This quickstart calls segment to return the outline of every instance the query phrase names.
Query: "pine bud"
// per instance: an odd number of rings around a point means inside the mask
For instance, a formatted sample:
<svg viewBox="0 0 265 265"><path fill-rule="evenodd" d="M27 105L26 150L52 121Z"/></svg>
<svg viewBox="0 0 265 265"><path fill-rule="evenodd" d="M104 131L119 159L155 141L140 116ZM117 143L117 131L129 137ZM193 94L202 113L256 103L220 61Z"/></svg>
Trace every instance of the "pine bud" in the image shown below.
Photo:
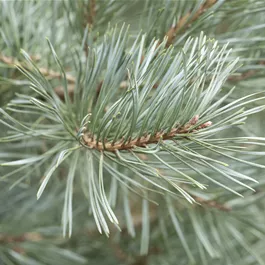
<svg viewBox="0 0 265 265"><path fill-rule="evenodd" d="M189 122L190 125L194 125L198 122L199 118L199 115L195 115Z"/></svg>
<svg viewBox="0 0 265 265"><path fill-rule="evenodd" d="M207 122L206 122L200 126L198 127L202 128L206 128L212 125L212 123L213 122L209 121Z"/></svg>

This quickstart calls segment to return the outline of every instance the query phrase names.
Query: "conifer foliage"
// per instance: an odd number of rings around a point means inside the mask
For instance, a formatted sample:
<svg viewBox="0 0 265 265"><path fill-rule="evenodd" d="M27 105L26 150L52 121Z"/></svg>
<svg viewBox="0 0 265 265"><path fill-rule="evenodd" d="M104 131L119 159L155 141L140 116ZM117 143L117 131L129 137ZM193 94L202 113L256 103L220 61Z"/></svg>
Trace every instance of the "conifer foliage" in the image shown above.
<svg viewBox="0 0 265 265"><path fill-rule="evenodd" d="M163 0L159 1L87 0L58 0L36 1L0 0L0 7L0 265L118 264L145 265L168 264L193 264L248 265L265 264L264 185L265 126L264 117L265 100L264 85L265 2L253 0Z"/></svg>

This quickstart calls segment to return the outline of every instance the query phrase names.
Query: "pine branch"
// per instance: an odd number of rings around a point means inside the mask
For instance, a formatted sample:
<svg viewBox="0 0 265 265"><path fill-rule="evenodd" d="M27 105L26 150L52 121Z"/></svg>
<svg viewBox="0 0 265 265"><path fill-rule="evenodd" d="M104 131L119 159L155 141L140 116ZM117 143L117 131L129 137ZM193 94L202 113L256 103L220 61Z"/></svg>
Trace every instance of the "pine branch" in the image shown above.
<svg viewBox="0 0 265 265"><path fill-rule="evenodd" d="M20 62L16 59L12 57L6 56L2 54L0 56L0 62L2 62L9 66L18 66L23 67L27 69L27 66ZM39 68L39 70L43 75L49 79L60 79L62 78L61 73L47 68L42 68ZM69 83L75 83L76 81L75 77L69 74L66 74L66 78ZM37 60L41 60L39 56L30 56L33 61Z"/></svg>
<svg viewBox="0 0 265 265"><path fill-rule="evenodd" d="M173 139L177 135L197 132L198 130L209 127L213 123L210 121L206 122L195 129L189 129L197 123L199 119L198 114L189 122L183 126L174 128L169 131L171 132L158 132L154 135L149 134L149 135L138 138L131 140L131 139L126 142L123 142L123 139L115 143L107 142L102 142L98 141L88 133L84 133L83 137L84 145L91 149L95 149L99 151L105 151L114 152L118 150L129 150L135 147L144 147L150 144L157 143L162 140L169 140Z"/></svg>
<svg viewBox="0 0 265 265"><path fill-rule="evenodd" d="M51 52L58 66L43 65L58 71L37 67L35 63L40 57L26 56L27 64L20 59L0 55L2 71L11 75L1 77L1 124L0 180L6 182L0 193L5 202L0 211L4 217L0 239L0 264L77 264L76 259L83 263L116 263L110 259L115 252L121 263L140 265L163 263L173 264L177 258L181 264L205 263L250 265L264 263L263 243L264 194L252 193L254 189L263 189L262 175L265 139L254 135L262 135L262 115L250 121L251 133L242 126L248 116L262 111L265 94L256 91L262 90L262 81L257 79L263 72L263 57L264 5L253 0L239 1L220 0L164 1L147 1L145 12L138 7L142 5L137 0L134 8L126 13L123 1L115 0L84 0L76 1L54 1L54 5L33 1L0 3L3 10L0 20L2 54L17 54L21 47L49 57L40 39L45 31L56 47L57 52L69 62L71 56L66 47L76 50L75 60L67 71L75 76L65 75L64 65L52 48ZM86 208L94 218L98 231L121 239L113 251L98 238L91 238L92 224L83 221L87 218ZM124 21L133 25L126 40L126 32L109 31L102 40L109 21L113 24ZM63 235L73 236L72 240L63 240L54 224L58 219L58 209L64 199L62 218ZM10 102L3 98L5 90L22 83L23 87ZM37 199L44 191L47 195L33 207L32 197L24 200L24 196L38 187ZM234 83L243 81L240 86L254 89L252 96L241 89L227 89ZM136 12L140 13L145 36L135 34L140 17L135 18ZM172 252L162 251L158 257L152 257L152 245ZM28 234L24 226L33 227L43 224L40 230ZM87 257L89 261L79 260L68 248ZM206 31L211 37L192 38L200 31ZM238 72L236 55L246 66ZM20 79L14 63L30 82ZM112 232L117 225L125 232L119 235ZM32 187L26 190L14 189L12 193L6 194L9 188ZM226 49L226 42L232 43L233 53ZM64 179L59 185L56 177L63 175ZM166 35L168 39L160 42L155 40ZM134 250L140 245L141 257ZM140 244L137 238L141 229L142 234ZM62 243L61 253L55 246ZM87 47L92 47L84 58ZM134 194L140 195L139 200L135 200ZM128 235L137 236L129 241ZM72 234L73 227L80 230ZM97 244L87 248L94 240ZM44 177L39 184L39 174ZM51 211L49 217L46 211L48 207ZM229 80L228 88L223 86ZM243 82L251 77L251 82ZM25 222L17 225L17 220ZM141 200L144 206L138 207Z"/></svg>
<svg viewBox="0 0 265 265"><path fill-rule="evenodd" d="M90 0L89 3L89 14L87 20L89 25L91 26L95 23L94 22L96 15L96 1L94 0Z"/></svg>
<svg viewBox="0 0 265 265"><path fill-rule="evenodd" d="M34 232L28 232L21 235L14 235L0 234L0 243L4 244L7 243L18 243L26 241L32 241L37 242L43 239L42 235L40 233Z"/></svg>
<svg viewBox="0 0 265 265"><path fill-rule="evenodd" d="M230 76L228 79L229 81L234 82L238 82L252 78L258 75L261 72L258 70L249 70L245 72L244 72L239 75L235 76ZM257 64L262 65L264 65L265 63L264 61L261 61Z"/></svg>
<svg viewBox="0 0 265 265"><path fill-rule="evenodd" d="M218 210L226 212L230 212L232 209L231 207L227 206L224 204L218 203L217 201L213 200L207 200L202 198L198 196L191 195L196 201L197 203L201 204L201 206L210 208L214 208Z"/></svg>
<svg viewBox="0 0 265 265"><path fill-rule="evenodd" d="M166 40L157 47L158 41L154 41L143 51L145 44L145 37L140 37L135 41L133 50L127 54L126 35L122 30L119 34L108 36L102 46L90 53L87 62L92 63L87 65L85 73L80 74L80 84L72 101L68 99L59 103L52 87L29 59L27 53L23 54L29 63L29 68L34 71L34 75L26 69L20 69L29 79L35 92L43 96L43 101L33 98L29 95L18 95L24 104L20 104L21 100L10 102L7 111L16 113L22 110L35 115L35 111L46 118L45 123L39 123L37 128L29 127L26 116L18 121L2 109L4 117L3 123L14 131L14 135L4 137L1 141L27 140L31 136L51 139L59 141L46 155L33 155L28 158L6 157L1 166L18 166L25 165L24 169L44 159L52 161L39 188L37 199L41 196L56 169L65 161L69 161L69 168L63 215L63 232L72 234L72 193L75 175L79 172L82 180L82 189L90 203L99 232L109 235L110 231L106 221L119 225L104 189L105 174L122 183L128 183L128 188L143 196L151 189L161 193L174 192L174 189L190 203L195 203L196 199L181 187L184 182L204 190L212 183L240 196L234 185L229 187L223 177L245 187L252 188L236 177L242 174L228 167L224 168L228 158L254 166L263 166L237 158L236 153L242 142L230 142L224 138L216 139L215 134L241 123L247 116L263 109L259 107L242 111L243 106L258 99L255 95L247 96L229 104L223 104L229 93L216 101L216 97L230 73L234 71L237 61L225 63L229 53L224 46L220 51L216 42L207 39L202 33L196 40L188 39L183 48L185 52L172 56L173 48L164 50ZM229 210L217 202L197 199L202 205L225 211ZM150 218L148 214L143 215L142 223L146 225L145 233L148 238ZM129 78L127 90L121 94L119 88L125 77ZM67 79L63 79L64 96L68 97ZM143 239L144 252L148 247L148 242ZM58 57L50 44L54 57L58 62ZM147 156L146 161L138 156L139 153ZM127 228L134 226L132 217ZM245 180L252 181L250 177L244 176ZM146 57L140 63L143 53ZM211 82L205 85L210 76ZM92 151L84 150L83 145ZM158 89L152 89L156 83ZM230 156L232 150L235 157ZM97 95L97 90L100 85L100 90ZM150 144L160 144L154 147ZM102 76L105 80L101 84ZM202 182L203 177L207 182Z"/></svg>
<svg viewBox="0 0 265 265"><path fill-rule="evenodd" d="M179 19L179 20L175 26L171 27L165 35L166 37L167 35L167 41L166 46L169 47L173 42L175 38L180 32L186 28L190 27L193 22L194 22L209 9L218 1L216 0L206 0L205 2L197 11L192 17L190 20L191 12L192 11L190 11Z"/></svg>

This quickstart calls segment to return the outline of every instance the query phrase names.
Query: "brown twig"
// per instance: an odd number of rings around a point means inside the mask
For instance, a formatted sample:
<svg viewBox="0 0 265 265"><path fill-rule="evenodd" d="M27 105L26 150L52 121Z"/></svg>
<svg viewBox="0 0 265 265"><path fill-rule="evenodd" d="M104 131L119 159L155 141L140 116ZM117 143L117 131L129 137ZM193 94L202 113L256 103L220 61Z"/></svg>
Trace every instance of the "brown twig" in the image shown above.
<svg viewBox="0 0 265 265"><path fill-rule="evenodd" d="M23 66L24 68L28 68L28 67L24 65L16 59L12 58L14 57L9 57L2 54L0 54L0 62L2 62L8 65L9 66ZM61 73L45 68L39 68L39 70L41 73L42 74L48 78L53 79L61 79L62 77ZM74 83L76 82L75 77L71 76L73 75L66 74L66 78L69 83ZM32 55L32 60L34 60L37 58L39 61L39 57L33 56Z"/></svg>
<svg viewBox="0 0 265 265"><path fill-rule="evenodd" d="M58 86L54 88L55 93L59 96L60 99L65 100L64 94L64 90L63 86ZM75 84L69 84L68 87L68 93L70 97L70 99L73 99L74 94L74 90Z"/></svg>
<svg viewBox="0 0 265 265"><path fill-rule="evenodd" d="M18 243L26 241L35 241L33 242L41 241L43 238L39 233L35 232L28 232L21 235L12 235L0 234L0 243L7 243L5 244L12 243Z"/></svg>
<svg viewBox="0 0 265 265"><path fill-rule="evenodd" d="M84 13L84 19L83 24L84 28L89 27L89 29L90 31L93 27L95 22L96 12L96 1L94 0L89 0L89 2L88 6L84 6L85 5L83 2ZM87 58L88 56L89 50L87 45L84 45L84 51L86 55Z"/></svg>
<svg viewBox="0 0 265 265"><path fill-rule="evenodd" d="M25 242L38 242L42 240L44 240L43 239L42 235L36 232L27 232L25 233L20 235L16 235L0 234L0 244L11 244L11 249L14 251L23 255L26 254L25 249L19 244Z"/></svg>
<svg viewBox="0 0 265 265"><path fill-rule="evenodd" d="M202 198L198 196L191 195L195 200L198 203L202 205L200 206L207 206L205 207L215 208L221 211L228 212L230 212L232 210L231 207L227 206L224 204L222 204L214 200L207 200Z"/></svg>
<svg viewBox="0 0 265 265"><path fill-rule="evenodd" d="M46 68L39 68L40 72L45 76L52 79L61 79L62 77L61 73L59 72L54 71ZM71 76L73 75L67 74L66 73L66 78L69 83L74 83L76 82L75 77Z"/></svg>
<svg viewBox="0 0 265 265"><path fill-rule="evenodd" d="M178 33L179 33L184 29L188 27L204 13L205 13L205 11L212 7L217 1L218 0L206 0L204 4L200 6L200 7L195 14L191 17L191 11L190 11L179 19L178 23L174 26L170 28L166 34L167 38L168 38L167 41L166 47L170 46L173 42Z"/></svg>
<svg viewBox="0 0 265 265"><path fill-rule="evenodd" d="M259 73L259 71L257 70L249 70L245 72L244 72L239 75L235 76L230 76L228 79L229 81L234 82L239 82L253 77ZM256 64L259 65L264 65L265 63L265 61L260 61Z"/></svg>
<svg viewBox="0 0 265 265"><path fill-rule="evenodd" d="M228 79L228 81L235 82L237 82L245 80L249 78L250 78L255 75L257 71L253 70L250 70L248 71L236 76L230 76Z"/></svg>
<svg viewBox="0 0 265 265"><path fill-rule="evenodd" d="M94 0L90 0L89 3L89 14L87 18L88 23L91 27L94 23L94 22L96 14L96 1Z"/></svg>
<svg viewBox="0 0 265 265"><path fill-rule="evenodd" d="M198 122L198 114L192 120L185 125L181 127L172 128L170 132L163 132L165 131L158 132L154 135L149 134L145 136L124 142L123 139L115 143L98 141L93 137L88 132L83 135L83 140L84 144L91 149L95 149L101 151L105 151L114 152L117 150L129 150L135 147L144 147L150 144L157 143L161 140L169 140L174 138L178 134L185 134L198 131L199 130L210 126L212 123L209 121L201 125L194 129L190 130L190 127L194 125Z"/></svg>
<svg viewBox="0 0 265 265"><path fill-rule="evenodd" d="M151 255L156 255L160 253L162 251L157 247L151 247L147 255L140 255L133 256L132 253L128 252L128 253L124 250L121 248L120 244L114 243L112 243L111 246L112 250L113 248L114 253L118 260L122 262L126 262L126 264L135 265L146 265L148 264L148 260Z"/></svg>

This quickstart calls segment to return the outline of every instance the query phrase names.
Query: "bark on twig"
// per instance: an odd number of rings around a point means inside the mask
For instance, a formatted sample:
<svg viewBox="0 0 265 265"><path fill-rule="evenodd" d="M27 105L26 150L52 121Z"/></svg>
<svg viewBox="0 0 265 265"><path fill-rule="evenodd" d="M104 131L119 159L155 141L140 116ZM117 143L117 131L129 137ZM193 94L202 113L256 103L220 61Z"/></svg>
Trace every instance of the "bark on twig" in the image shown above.
<svg viewBox="0 0 265 265"><path fill-rule="evenodd" d="M12 57L10 57L0 54L0 62L2 62L8 65L9 66L21 66L25 68L29 68L28 67L20 62L16 59ZM50 79L61 79L62 77L61 73L47 68L42 68L44 67L40 68L39 67L39 71L46 77ZM66 74L66 78L69 83L75 83L76 81L75 77L69 74ZM32 60L37 57L32 56Z"/></svg>
<svg viewBox="0 0 265 265"><path fill-rule="evenodd" d="M96 1L94 0L90 0L89 3L89 14L87 19L88 21L88 23L91 27L94 23L94 22L96 15Z"/></svg>
<svg viewBox="0 0 265 265"><path fill-rule="evenodd" d="M179 19L179 20L175 26L170 28L166 34L167 38L168 38L167 41L166 47L170 46L173 42L175 38L180 32L188 27L195 21L203 14L205 13L205 11L212 7L217 1L218 0L206 0L204 4L199 8L195 14L191 17L191 13L190 11Z"/></svg>
<svg viewBox="0 0 265 265"><path fill-rule="evenodd" d="M200 206L205 206L209 208L214 208L220 210L220 211L229 212L232 210L231 207L227 206L224 204L222 204L214 200L206 200L198 196L195 196L191 195L195 200L198 203L202 205Z"/></svg>
<svg viewBox="0 0 265 265"><path fill-rule="evenodd" d="M201 125L194 129L190 130L190 127L195 124L193 120L196 119L197 124L198 118L196 115L192 120L185 125L181 127L173 128L169 133L162 131L163 132L158 132L154 135L149 135L134 139L124 142L123 139L115 143L110 142L106 142L96 141L95 137L91 136L89 132L84 133L83 137L83 141L84 145L91 149L95 149L99 151L103 151L114 152L118 150L129 150L135 147L144 147L147 145L157 143L161 140L169 140L174 138L178 134L185 134L195 132L199 130L210 126L212 123L209 121Z"/></svg>

